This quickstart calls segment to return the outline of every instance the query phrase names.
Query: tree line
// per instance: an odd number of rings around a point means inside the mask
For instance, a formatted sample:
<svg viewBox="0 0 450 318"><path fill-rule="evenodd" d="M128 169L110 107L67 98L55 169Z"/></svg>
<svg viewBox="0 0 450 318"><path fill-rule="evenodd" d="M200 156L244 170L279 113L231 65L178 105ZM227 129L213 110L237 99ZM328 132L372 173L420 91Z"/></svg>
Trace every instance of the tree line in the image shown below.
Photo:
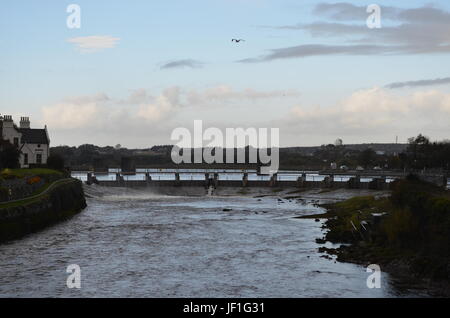
<svg viewBox="0 0 450 318"><path fill-rule="evenodd" d="M376 167L383 169L391 169L414 170L433 169L450 170L450 141L446 140L433 142L427 137L420 134L418 136L409 138L407 148L400 153L391 153L387 154L374 151L370 146L363 150L356 150L344 145L335 145L331 144L318 147L312 154L307 154L287 148L280 148L280 169L294 168L299 169L329 169L331 164L335 163L337 167L346 166L353 169L359 166L365 169L372 169ZM163 167L174 166L171 157L172 145L155 146L147 149L131 149L123 148L118 145L114 147L110 146L102 147L86 144L78 147L60 146L51 148L47 165L60 168L65 166L74 169L91 169L95 166L120 167L122 157L132 158L136 166L159 166ZM0 169L19 167L19 161L20 151L6 140L0 140Z"/></svg>

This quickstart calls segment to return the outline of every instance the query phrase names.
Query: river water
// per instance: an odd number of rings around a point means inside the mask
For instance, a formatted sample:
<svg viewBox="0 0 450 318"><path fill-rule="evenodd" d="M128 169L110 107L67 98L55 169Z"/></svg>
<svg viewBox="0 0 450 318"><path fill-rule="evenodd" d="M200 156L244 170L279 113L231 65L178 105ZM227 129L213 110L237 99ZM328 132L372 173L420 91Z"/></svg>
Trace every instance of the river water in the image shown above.
<svg viewBox="0 0 450 318"><path fill-rule="evenodd" d="M88 200L88 208L69 220L23 238L0 246L0 297L386 297L425 296L420 291L397 289L387 274L381 274L381 289L369 289L365 283L369 274L364 267L326 259L317 250L320 246L314 240L324 234L320 222L308 219L294 219L295 216L321 212L321 208L315 206L310 202L284 199L280 202L276 196L258 198L247 196L178 197L153 194L145 190L117 189L96 190ZM66 267L75 263L81 267L81 289L68 289Z"/></svg>

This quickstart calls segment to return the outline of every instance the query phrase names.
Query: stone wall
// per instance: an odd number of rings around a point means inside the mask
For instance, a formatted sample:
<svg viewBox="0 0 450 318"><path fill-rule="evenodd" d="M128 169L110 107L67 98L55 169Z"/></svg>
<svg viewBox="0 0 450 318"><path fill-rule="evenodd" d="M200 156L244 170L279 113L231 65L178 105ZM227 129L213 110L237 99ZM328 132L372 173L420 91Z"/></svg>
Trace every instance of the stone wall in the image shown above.
<svg viewBox="0 0 450 318"><path fill-rule="evenodd" d="M18 206L16 205L9 207L0 208L0 242L18 238L30 233L37 231L49 225L68 218L81 211L86 207L86 203L81 181L75 180L69 183L60 185L38 199L32 201Z"/></svg>

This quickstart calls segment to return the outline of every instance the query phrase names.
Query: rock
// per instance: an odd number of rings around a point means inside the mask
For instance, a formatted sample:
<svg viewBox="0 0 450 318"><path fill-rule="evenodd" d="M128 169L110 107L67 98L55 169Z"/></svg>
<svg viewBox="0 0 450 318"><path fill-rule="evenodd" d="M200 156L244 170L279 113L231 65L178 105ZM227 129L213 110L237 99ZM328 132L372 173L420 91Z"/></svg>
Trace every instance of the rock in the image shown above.
<svg viewBox="0 0 450 318"><path fill-rule="evenodd" d="M318 238L315 240L317 244L324 244L327 242L325 241L327 240Z"/></svg>

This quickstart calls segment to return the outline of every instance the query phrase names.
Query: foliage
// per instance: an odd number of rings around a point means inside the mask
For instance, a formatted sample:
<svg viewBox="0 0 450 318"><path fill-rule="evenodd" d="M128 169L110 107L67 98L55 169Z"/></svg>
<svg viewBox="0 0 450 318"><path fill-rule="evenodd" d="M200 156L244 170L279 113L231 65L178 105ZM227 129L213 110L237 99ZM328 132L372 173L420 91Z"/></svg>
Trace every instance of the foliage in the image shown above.
<svg viewBox="0 0 450 318"><path fill-rule="evenodd" d="M2 170L0 173L0 177L5 180L9 180L18 178L18 176L14 173L13 169L10 169L9 168Z"/></svg>
<svg viewBox="0 0 450 318"><path fill-rule="evenodd" d="M421 135L409 139L409 144L387 144L379 145L375 144L359 145L338 145L330 144L316 147L279 148L280 169L310 169L314 170L330 168L330 163L336 163L338 167L344 164L352 169L359 165L371 168L377 166L392 169L412 169L437 168L450 169L450 141L432 142L425 136ZM100 167L119 167L121 163L121 157L131 157L137 166L174 167L171 157L172 145L155 146L145 149L131 149L108 146L103 147L87 144L78 147L60 146L51 148L52 155L58 155L62 157L66 166L76 169L91 169L95 164Z"/></svg>
<svg viewBox="0 0 450 318"><path fill-rule="evenodd" d="M0 140L0 169L9 168L18 168L20 165L19 160L20 156L20 152L17 147L13 145L7 141L3 140Z"/></svg>
<svg viewBox="0 0 450 318"><path fill-rule="evenodd" d="M407 149L402 158L404 165L407 167L415 169L434 168L442 168L448 170L450 169L450 141L446 140L439 142L431 142L428 137L419 134L416 138L409 138L408 142L409 144Z"/></svg>
<svg viewBox="0 0 450 318"><path fill-rule="evenodd" d="M47 160L47 166L52 169L59 170L63 170L65 162L63 157L61 155L55 154L53 154L49 156Z"/></svg>
<svg viewBox="0 0 450 318"><path fill-rule="evenodd" d="M350 248L341 248L341 258L388 262L393 260L406 261L416 273L432 278L450 278L450 198L449 193L434 185L420 181L415 176L411 176L394 184L391 196L387 198L360 197L329 205L326 225L330 230L326 235L326 239L332 242L356 243ZM359 225L361 220L369 222L369 231L363 231ZM381 217L373 218L373 212L380 213L386 213ZM350 221L356 226L357 231L352 227Z"/></svg>
<svg viewBox="0 0 450 318"><path fill-rule="evenodd" d="M360 165L365 168L369 168L370 166L374 164L376 156L376 155L375 151L370 148L368 148L360 153L358 159Z"/></svg>

